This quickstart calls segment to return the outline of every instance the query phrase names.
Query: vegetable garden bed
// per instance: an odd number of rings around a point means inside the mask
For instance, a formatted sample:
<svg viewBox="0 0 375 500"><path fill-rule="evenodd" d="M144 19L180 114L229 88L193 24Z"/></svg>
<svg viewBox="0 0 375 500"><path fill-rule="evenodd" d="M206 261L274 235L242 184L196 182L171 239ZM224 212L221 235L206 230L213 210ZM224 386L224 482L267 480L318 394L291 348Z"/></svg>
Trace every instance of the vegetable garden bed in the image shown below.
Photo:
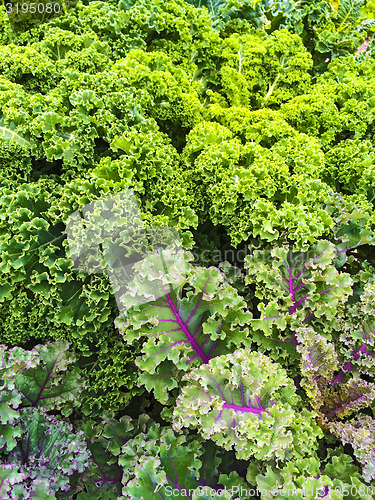
<svg viewBox="0 0 375 500"><path fill-rule="evenodd" d="M176 0L114 0L58 4L62 9L32 13L29 2L19 16L14 3L0 6L0 341L2 385L0 392L0 499L56 499L83 500L205 498L260 499L373 499L375 488L375 217L375 6L374 1L223 0L203 2Z"/></svg>

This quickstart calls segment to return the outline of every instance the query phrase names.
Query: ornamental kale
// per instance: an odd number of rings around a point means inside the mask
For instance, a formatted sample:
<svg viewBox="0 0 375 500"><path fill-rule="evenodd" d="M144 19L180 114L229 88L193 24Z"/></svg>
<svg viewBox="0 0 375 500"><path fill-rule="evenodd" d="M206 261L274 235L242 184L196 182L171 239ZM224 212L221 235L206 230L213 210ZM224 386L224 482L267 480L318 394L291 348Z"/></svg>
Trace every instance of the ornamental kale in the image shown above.
<svg viewBox="0 0 375 500"><path fill-rule="evenodd" d="M311 328L299 328L297 336L299 343L297 350L302 354L301 361L301 385L306 391L314 408L320 415L324 421L344 417L370 405L375 397L375 384L362 379L355 375L344 382L344 376L352 368L345 364L340 370L340 363L333 344L327 341L322 335L318 334Z"/></svg>
<svg viewBox="0 0 375 500"><path fill-rule="evenodd" d="M9 350L2 346L2 377L3 385L0 395L2 436L0 454L3 494L5 498L15 498L16 494L23 498L33 498L36 494L43 498L55 498L54 492L69 490L70 477L74 471L83 472L88 465L89 454L82 431L74 431L73 426L59 417L48 412L60 411L64 417L71 413L71 407L84 387L83 381L76 372L72 364L74 356L66 353L69 346L67 342L61 341L51 344L39 345L29 352L17 347Z"/></svg>
<svg viewBox="0 0 375 500"><path fill-rule="evenodd" d="M17 347L10 350L5 346L1 344L0 348L1 356L1 372L2 386L0 392L1 425L0 426L1 433L0 438L0 450L5 447L8 452L12 450L16 444L16 438L20 436L20 431L16 425L19 419L19 414L18 410L21 403L21 395L16 388L15 377L24 369L31 369L39 363L38 355L36 351L27 351Z"/></svg>
<svg viewBox="0 0 375 500"><path fill-rule="evenodd" d="M374 465L375 458L374 451L374 421L371 417L363 415L348 422L335 422L330 424L330 428L335 434L339 436L344 444L349 444L353 447L355 456L364 469L362 469L363 479L367 482L369 482L375 478Z"/></svg>
<svg viewBox="0 0 375 500"><path fill-rule="evenodd" d="M183 376L187 384L183 386L173 414L174 427L177 431L183 427L197 428L200 434L206 439L210 439L227 450L234 448L238 459L248 459L253 456L258 459L267 460L273 458L288 459L314 453L316 438L322 436L321 431L315 424L314 414L301 408L301 401L295 393L295 388L289 381L285 371L265 356L246 349L237 349L233 354L223 355L213 359L209 363Z"/></svg>
<svg viewBox="0 0 375 500"><path fill-rule="evenodd" d="M352 279L348 273L340 273L334 266L337 253L334 245L327 241L322 240L316 245L311 247L308 252L294 252L285 245L281 247L272 247L268 245L262 250L254 250L252 255L246 256L245 265L248 273L245 279L246 284L256 284L255 295L259 300L258 307L260 318L252 320L253 328L258 332L254 339L262 350L273 347L273 356L283 356L287 353L295 358L295 350L286 344L299 345L296 330L311 322L319 324L319 328L324 332L330 333L340 304L352 293Z"/></svg>
<svg viewBox="0 0 375 500"><path fill-rule="evenodd" d="M74 471L83 472L88 465L89 455L82 431L74 433L71 425L61 421L43 411L30 408L26 408L20 412L20 424L21 435L16 447L5 459L5 464L11 464L14 471L24 474L25 484L30 479L32 484L37 479L46 479L48 486L47 490L49 494L58 490L67 491L69 487L69 477Z"/></svg>
<svg viewBox="0 0 375 500"><path fill-rule="evenodd" d="M132 304L136 294L148 293L143 282L149 279L160 282L165 294L160 298L139 306L127 308L116 321L126 342L130 344L140 340L142 345L141 354L136 360L136 364L142 371L138 381L145 385L148 391L153 390L156 398L163 403L167 402L169 392L178 386L184 372L202 364L206 364L215 357L233 350L245 344L248 331L246 324L251 318L251 314L245 311L245 303L234 288L226 282L222 273L216 267L206 268L189 266L186 271L186 276L177 290L169 289L171 284L176 283L176 276L172 276L172 272L181 276L181 270L177 269L168 270L169 274L154 266L150 260L134 265L138 273L128 292L123 298L123 305ZM188 264L192 257L187 253L185 257Z"/></svg>

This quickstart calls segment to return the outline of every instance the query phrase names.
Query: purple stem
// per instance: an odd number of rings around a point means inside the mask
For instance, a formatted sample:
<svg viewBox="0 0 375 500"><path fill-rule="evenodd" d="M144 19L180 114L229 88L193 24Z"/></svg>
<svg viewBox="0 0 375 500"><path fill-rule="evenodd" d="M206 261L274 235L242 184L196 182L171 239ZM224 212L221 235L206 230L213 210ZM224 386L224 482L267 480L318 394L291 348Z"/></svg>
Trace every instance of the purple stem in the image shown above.
<svg viewBox="0 0 375 500"><path fill-rule="evenodd" d="M95 463L103 477L101 478L103 479L96 479L95 482L121 482L122 478L121 477L115 478L111 478L107 477L103 470L96 460L92 457L91 457L94 463Z"/></svg>
<svg viewBox="0 0 375 500"><path fill-rule="evenodd" d="M261 407L259 408L255 408L250 405L246 406L245 405L241 406L234 404L233 401L230 391L229 392L232 402L232 404L228 403L221 389L219 384L215 381L207 377L208 379L209 380L215 384L221 396L224 401L223 407L218 416L216 417L215 422L221 417L222 412L224 408L234 409L236 411L248 412L260 415L263 411L269 413L269 411L263 408L260 403L258 399L256 398L259 406Z"/></svg>
<svg viewBox="0 0 375 500"><path fill-rule="evenodd" d="M342 381L346 373L352 369L353 367L353 362L349 362L344 365L340 372L332 382L333 387L334 386ZM363 344L358 351L356 351L353 355L353 359L354 361L358 360L358 359L362 353L369 354L373 356L375 356L366 351L368 345L364 344Z"/></svg>
<svg viewBox="0 0 375 500"><path fill-rule="evenodd" d="M178 479L175 465L173 459L171 459L174 470L176 482L178 482Z"/></svg>
<svg viewBox="0 0 375 500"><path fill-rule="evenodd" d="M59 391L58 394L53 394L49 396L47 396L39 397L39 398L37 402L39 402L39 401L54 398L60 396L65 393L70 392L70 389L63 391ZM35 406L32 399L24 394L23 396L31 403L33 403L32 406Z"/></svg>
<svg viewBox="0 0 375 500"><path fill-rule="evenodd" d="M48 399L47 397L43 398L41 398L41 394L42 394L48 382L52 375L54 369L56 365L58 358L59 357L57 357L50 372L48 374L42 386L38 385L40 388L40 390L35 400L32 404L33 407L37 407L36 406L41 399ZM35 371L34 373L34 378L35 376ZM31 401L28 397L27 400L28 398L31 403ZM68 391L63 391L66 392L70 392Z"/></svg>
<svg viewBox="0 0 375 500"><path fill-rule="evenodd" d="M244 393L244 388L242 382L240 385L241 398L243 406L245 406Z"/></svg>
<svg viewBox="0 0 375 500"><path fill-rule="evenodd" d="M151 475L148 471L148 473L149 477L152 484L154 486L155 484L152 480ZM158 494L162 500L163 500L163 498L159 491L157 491ZM155 493L155 488L154 491Z"/></svg>
<svg viewBox="0 0 375 500"><path fill-rule="evenodd" d="M213 352L216 346L217 342L217 340L215 340L213 345L208 355L209 358L211 358Z"/></svg>
<svg viewBox="0 0 375 500"><path fill-rule="evenodd" d="M359 244L353 247L351 247L347 249L342 250L338 252L337 253L338 256L340 254L356 248L362 245L363 244Z"/></svg>
<svg viewBox="0 0 375 500"><path fill-rule="evenodd" d="M326 418L330 419L340 411L340 410L345 408L346 407L350 407L351 403L355 402L353 401L357 401L364 400L362 399L366 396L364 395L361 396L356 398L356 400L353 400L348 403L345 402L341 405L333 409L327 413L325 414Z"/></svg>
<svg viewBox="0 0 375 500"><path fill-rule="evenodd" d="M209 357L204 353L202 349L197 343L194 338L190 333L185 324L181 319L173 303L169 294L165 289L163 283L162 286L165 292L171 309L173 313L177 320L164 320L166 321L170 321L178 323L181 329L185 334L188 338L189 342L196 352L198 356L202 359L203 363L209 363ZM161 321L163 320L158 320Z"/></svg>
<svg viewBox="0 0 375 500"><path fill-rule="evenodd" d="M190 342L187 340L181 340L179 341L178 341L159 351L158 352L151 355L149 356L151 357L155 356L163 352L176 345L183 343Z"/></svg>
<svg viewBox="0 0 375 500"><path fill-rule="evenodd" d="M248 412L256 414L262 414L260 413L265 412L269 413L269 411L265 409L261 408L262 409L253 408L255 407L240 406L233 404L224 403L223 408L228 408L233 409L236 411Z"/></svg>
<svg viewBox="0 0 375 500"><path fill-rule="evenodd" d="M318 309L313 309L315 310L311 313L305 318L304 319L303 321L302 319L302 323L303 323L309 318L314 315L317 310Z"/></svg>
<svg viewBox="0 0 375 500"><path fill-rule="evenodd" d="M288 279L289 292L291 295L291 297L293 304L291 307L290 312L292 315L296 310L295 291L293 288L293 279L291 273L291 269L293 268L288 268L285 262L284 261L284 265L288 273L289 281Z"/></svg>
<svg viewBox="0 0 375 500"><path fill-rule="evenodd" d="M199 321L198 325L195 332L194 333L193 339L194 338L196 338L196 336L201 326L203 321L203 316Z"/></svg>
<svg viewBox="0 0 375 500"><path fill-rule="evenodd" d="M185 323L185 325L188 325L191 319L195 313L198 307L198 305L204 294L209 281L209 279L208 279L205 285L202 293L195 305L194 309L190 315Z"/></svg>

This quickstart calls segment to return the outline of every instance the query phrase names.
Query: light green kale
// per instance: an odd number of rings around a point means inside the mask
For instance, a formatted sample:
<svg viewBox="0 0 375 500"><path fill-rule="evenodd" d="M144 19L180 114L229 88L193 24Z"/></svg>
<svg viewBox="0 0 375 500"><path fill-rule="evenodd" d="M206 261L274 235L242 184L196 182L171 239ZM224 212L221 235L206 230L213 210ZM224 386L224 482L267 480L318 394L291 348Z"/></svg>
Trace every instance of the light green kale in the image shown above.
<svg viewBox="0 0 375 500"><path fill-rule="evenodd" d="M289 462L282 467L277 467L273 464L266 466L266 472L256 475L256 484L263 495L271 494L273 498L281 499L288 495L297 500L307 499L312 500L326 496L335 500L342 500L349 497L351 500L372 499L371 490L362 480L358 467L351 464L352 458L342 452L339 459L336 455L324 466L316 458L300 459Z"/></svg>
<svg viewBox="0 0 375 500"><path fill-rule="evenodd" d="M281 247L273 247L269 245L262 250L254 250L251 255L246 257L245 266L247 270L246 283L255 285L255 296L260 300L257 307L261 318L252 320L252 325L255 330L261 332L257 342L262 350L267 349L268 344L267 338L275 340L271 345L278 351L283 349L284 344L280 344L280 340L285 343L287 341L298 345L296 330L308 321L317 323L322 332L331 332L334 327L334 320L340 305L352 292L352 280L349 274L340 272L335 268L336 251L334 245L328 241L322 240L317 244L312 246L307 252L293 252L287 244Z"/></svg>
<svg viewBox="0 0 375 500"><path fill-rule="evenodd" d="M166 403L172 391L178 387L184 372L189 371L217 356L230 352L246 343L248 334L247 324L252 316L246 309L246 304L233 287L226 282L222 273L215 267L207 268L190 265L191 255L185 254L169 269L163 269L153 263L152 257L134 265L137 274L127 293L123 297L124 311L115 321L126 343L140 345L140 352L135 362L141 371L139 382L145 385L148 391L154 391L155 396L159 401ZM159 298L154 297L149 290L153 282L162 285L163 295ZM148 302L141 305L133 306L133 299L139 295L148 297ZM187 262L186 275L180 266L183 261Z"/></svg>
<svg viewBox="0 0 375 500"><path fill-rule="evenodd" d="M222 61L220 69L222 91L231 106L253 107L257 108L269 106L280 103L302 93L309 88L311 78L309 71L312 67L312 58L303 45L300 36L290 34L287 30L280 30L268 35L264 33L258 33L243 35L235 34L223 41Z"/></svg>
<svg viewBox="0 0 375 500"><path fill-rule="evenodd" d="M293 382L288 379L285 371L263 354L252 352L248 349L238 349L232 354L219 356L184 376L182 389L173 413L173 426L176 431L184 427L196 429L206 439L211 439L226 450L234 449L237 458L246 460L252 457L263 460L268 460L274 458L283 460L315 454L317 447L317 438L322 436L322 432L315 422L315 414L301 407L301 401L295 390Z"/></svg>
<svg viewBox="0 0 375 500"><path fill-rule="evenodd" d="M287 234L295 243L295 249L308 249L308 242L313 243L334 224L324 208L329 203L331 188L316 177L323 168L323 155L314 139L295 132L273 112L242 112L245 108L233 108L227 119L222 118L227 111L214 106L211 111L217 116L219 121L225 121L225 128L214 123L205 122L197 126L189 133L182 157L185 167L189 203L197 212L203 223L209 217L213 223L223 225L235 246L251 237L258 237L271 241L278 240ZM232 136L231 127L238 133L239 137ZM277 125L273 128L275 118Z"/></svg>

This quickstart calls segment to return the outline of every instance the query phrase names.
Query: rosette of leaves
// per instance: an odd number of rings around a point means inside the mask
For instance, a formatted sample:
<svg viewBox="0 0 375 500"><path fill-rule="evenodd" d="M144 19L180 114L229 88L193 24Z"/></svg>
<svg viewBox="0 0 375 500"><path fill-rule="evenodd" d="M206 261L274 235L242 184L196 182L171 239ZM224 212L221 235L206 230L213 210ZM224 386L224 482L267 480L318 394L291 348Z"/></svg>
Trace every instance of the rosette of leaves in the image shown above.
<svg viewBox="0 0 375 500"><path fill-rule="evenodd" d="M344 371L353 370L356 374L373 376L375 372L375 310L374 306L375 298L375 283L368 283L364 285L363 292L360 296L358 301L353 304L348 304L342 316L339 320L340 327L337 341L338 351L343 360L347 363Z"/></svg>
<svg viewBox="0 0 375 500"><path fill-rule="evenodd" d="M58 83L58 74L53 64L46 55L29 46L19 46L12 44L8 44L0 46L0 69L1 73L14 83L22 84L26 91L37 92L47 92Z"/></svg>
<svg viewBox="0 0 375 500"><path fill-rule="evenodd" d="M234 353L220 356L184 376L182 388L173 413L173 426L176 431L186 426L195 429L206 439L210 439L226 450L234 449L238 459L248 459L252 457L263 460L300 458L307 455L314 455L317 448L317 438L323 434L315 422L315 414L302 407L300 397L296 394L293 382L288 378L285 370L261 353L252 352L248 349L237 349Z"/></svg>
<svg viewBox="0 0 375 500"><path fill-rule="evenodd" d="M369 171L375 160L375 156L370 141L355 139L357 140L349 139L341 141L325 153L325 168L323 172L323 179L332 186L335 191L345 194L352 194L357 192L366 193L366 179L362 178Z"/></svg>
<svg viewBox="0 0 375 500"><path fill-rule="evenodd" d="M372 417L366 415L362 415L346 422L331 422L329 427L332 432L341 439L344 444L350 444L354 450L354 454L358 461L362 466L362 472L364 480L368 482L375 480L375 470L374 466L375 462L375 440L374 436L375 432L375 423Z"/></svg>
<svg viewBox="0 0 375 500"><path fill-rule="evenodd" d="M195 267L188 263L192 258L192 254L183 252L178 260L168 269L158 265L152 256L134 264L137 273L127 292L122 298L125 309L116 320L116 325L123 336L125 342L131 345L135 342L142 344L139 355L134 362L142 370L138 381L144 385L148 391L152 390L159 401L166 404L172 390L178 387L183 373L224 353L231 352L247 342L248 331L247 324L253 316L246 309L246 304L235 288L228 284L223 274L216 268ZM162 296L158 299L150 293L150 286L154 283L162 287ZM136 296L147 298L148 302L138 306L132 305ZM178 266L186 262L186 272ZM169 253L164 251L167 261Z"/></svg>
<svg viewBox="0 0 375 500"><path fill-rule="evenodd" d="M181 433L176 433L170 428L161 427L150 420L148 425L141 427L135 437L129 440L122 446L119 462L124 471L122 479L123 485L123 498L141 499L146 497L152 499L167 499L188 497L195 500L212 498L219 490L223 491L223 486L236 485L247 487L245 482L235 471L230 474L219 474L218 467L221 461L218 451L214 449L199 436L188 434L186 430ZM145 421L145 416L141 415L139 421ZM232 498L241 498L235 494Z"/></svg>
<svg viewBox="0 0 375 500"><path fill-rule="evenodd" d="M372 57L362 61L358 61L357 56L339 57L330 63L326 72L319 77L309 91L296 97L281 105L280 111L285 120L297 130L318 137L324 150L328 151L334 143L338 145L340 141L362 139L371 141L373 136L372 127L373 122L372 107L374 87L374 61ZM342 170L347 172L348 166L343 166Z"/></svg>
<svg viewBox="0 0 375 500"><path fill-rule="evenodd" d="M250 34L240 35L236 33L223 41L223 47L221 56L222 62L220 69L222 92L227 98L231 106L253 107L258 108L278 104L304 92L309 88L311 77L309 72L313 64L311 56L304 46L300 37L285 30L277 30L270 35L260 31Z"/></svg>
<svg viewBox="0 0 375 500"><path fill-rule="evenodd" d="M16 384L15 380L22 370L30 370L36 367L39 362L39 356L36 350L28 351L18 347L9 350L5 345L0 345L0 357L1 361L0 370L1 377L0 396L0 450L5 449L9 452L16 446L16 440L20 435L20 430L18 426L19 414L19 408L21 404L21 395Z"/></svg>
<svg viewBox="0 0 375 500"><path fill-rule="evenodd" d="M265 32L274 34L284 29L300 36L308 50L313 56L315 73L324 71L327 66L327 58L333 58L355 52L356 48L363 39L357 29L360 22L362 0L343 0L339 2L324 0L313 2L306 0L299 1L287 0L259 0L255 2L244 0L240 2L233 0L219 0L207 1L189 0L194 6L207 8L213 21L213 26L223 34L235 32L239 33L251 31L254 27Z"/></svg>
<svg viewBox="0 0 375 500"><path fill-rule="evenodd" d="M280 114L292 127L299 131L318 138L323 148L327 148L335 139L337 135L345 129L341 115L335 102L336 88L335 84L330 82L324 86L318 83L312 87L309 93L305 93L295 97L287 102L282 104L280 108Z"/></svg>
<svg viewBox="0 0 375 500"><path fill-rule="evenodd" d="M12 138L10 141L3 139L7 136L12 133L12 130L6 127L0 126L0 130L2 129L2 141L0 138L0 158L1 172L0 183L1 187L11 187L13 190L18 185L28 181L31 179L32 167L32 161L28 147L20 144Z"/></svg>
<svg viewBox="0 0 375 500"><path fill-rule="evenodd" d="M254 339L259 345L260 349L272 349L270 356L276 359L280 356L286 359L287 353L295 359L293 345L299 345L295 333L296 329L302 327L307 322L317 323L322 332L331 332L334 327L334 320L340 303L346 300L352 291L352 281L350 275L346 273L340 273L334 266L336 255L335 246L328 241L322 240L305 252L294 252L286 245L282 247L272 247L268 245L262 250L255 250L245 260L245 267L248 273L244 281L248 284L255 285L255 296L260 300L257 307L261 318L252 320L251 325L258 333L254 335Z"/></svg>
<svg viewBox="0 0 375 500"><path fill-rule="evenodd" d="M56 26L48 27L41 42L33 43L32 47L45 55L55 63L56 70L60 73L67 69L91 73L103 71L109 68L111 61L111 49L108 42L99 40L99 35L92 33L84 33L80 34L74 33Z"/></svg>
<svg viewBox="0 0 375 500"><path fill-rule="evenodd" d="M37 479L48 480L48 493L57 492L58 490L65 491L69 490L69 480L74 471L83 472L88 466L89 455L82 431L74 432L72 425L46 413L43 409L25 408L20 412L20 427L21 435L17 442L17 446L3 459L7 465L12 465L14 472L23 474L26 486L29 478L32 482Z"/></svg>
<svg viewBox="0 0 375 500"><path fill-rule="evenodd" d="M198 225L198 218L193 209L187 205L186 200L188 193L184 175L179 166L180 161L179 156L169 137L165 133L161 133L157 127L148 126L141 128L134 127L127 132L115 138L111 145L111 149L122 151L121 158L111 161L109 157L103 158L97 167L92 171L91 180L102 191L120 191L130 187L139 195L139 202L142 207L144 221L148 221L152 224L172 226L180 230L184 248L190 248L191 233L187 230Z"/></svg>
<svg viewBox="0 0 375 500"><path fill-rule="evenodd" d="M186 145L181 156L185 164L184 169L187 184L190 188L189 203L197 212L202 223L209 219L215 224L224 226L232 244L236 246L252 237L258 237L270 241L281 240L287 233L290 239L295 241L295 249L304 250L334 224L324 208L329 201L331 188L317 178L323 167L323 153L314 139L294 131L274 112L262 110L250 112L244 108L229 108L213 106L210 111L215 120L225 123L225 127L214 122L203 122L194 127L187 137Z"/></svg>
<svg viewBox="0 0 375 500"><path fill-rule="evenodd" d="M126 79L132 87L146 89L153 98L147 110L152 117L162 123L169 122L180 123L184 129L202 121L204 109L199 99L198 92L202 84L191 79L192 73L187 74L181 65L177 68L172 59L162 52L146 52L142 50L132 50L124 60L118 60L112 68L114 74Z"/></svg>

